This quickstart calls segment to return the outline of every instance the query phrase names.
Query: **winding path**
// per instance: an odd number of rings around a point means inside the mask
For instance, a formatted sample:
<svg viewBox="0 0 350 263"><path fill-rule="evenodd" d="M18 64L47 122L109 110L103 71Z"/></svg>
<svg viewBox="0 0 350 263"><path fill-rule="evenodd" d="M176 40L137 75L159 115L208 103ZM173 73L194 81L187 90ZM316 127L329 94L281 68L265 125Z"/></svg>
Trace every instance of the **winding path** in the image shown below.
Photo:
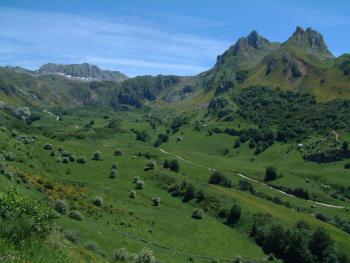
<svg viewBox="0 0 350 263"><path fill-rule="evenodd" d="M269 185L257 180L242 174L235 171L230 171L233 172L240 177L245 179L256 183L287 196L294 198L299 198L295 196L273 187ZM160 151L165 154L173 156L179 159L192 165L198 166L209 170L218 170L215 168L206 166L189 160L187 160L180 156L169 152L163 149L164 148L159 148ZM307 200L303 199L304 200L311 203L327 207L330 208L343 209L346 207L342 206L334 205L315 201L311 200Z"/></svg>

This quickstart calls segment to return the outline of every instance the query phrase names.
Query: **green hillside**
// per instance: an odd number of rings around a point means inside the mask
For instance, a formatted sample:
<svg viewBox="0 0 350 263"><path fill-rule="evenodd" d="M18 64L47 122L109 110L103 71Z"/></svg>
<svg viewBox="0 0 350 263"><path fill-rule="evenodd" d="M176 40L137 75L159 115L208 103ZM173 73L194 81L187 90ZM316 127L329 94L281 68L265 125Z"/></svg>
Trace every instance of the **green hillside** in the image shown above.
<svg viewBox="0 0 350 263"><path fill-rule="evenodd" d="M285 43L272 43L254 31L237 42L221 55L213 68L194 77L166 76L140 76L121 81L75 79L55 74L35 74L24 69L3 67L0 71L0 262L153 262L276 262L339 263L350 262L350 103L349 54L334 58L327 48L322 36L313 29L298 29Z"/></svg>

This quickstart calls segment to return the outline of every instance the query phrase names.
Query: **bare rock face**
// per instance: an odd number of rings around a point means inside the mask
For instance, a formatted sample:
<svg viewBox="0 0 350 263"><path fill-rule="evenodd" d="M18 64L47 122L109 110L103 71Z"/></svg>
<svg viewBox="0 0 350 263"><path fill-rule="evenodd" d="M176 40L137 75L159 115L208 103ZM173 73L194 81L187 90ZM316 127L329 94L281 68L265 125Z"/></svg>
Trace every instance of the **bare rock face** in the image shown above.
<svg viewBox="0 0 350 263"><path fill-rule="evenodd" d="M296 79L303 77L307 74L308 70L308 66L302 61L295 57L290 56L288 53L287 53L283 55L282 59L284 66L283 74L284 72L284 74L289 80Z"/></svg>
<svg viewBox="0 0 350 263"><path fill-rule="evenodd" d="M316 31L311 28L307 28L306 30L298 26L295 31L292 35L283 45L289 45L304 49L311 53L320 57L323 59L329 59L334 58L332 54L328 49L323 37L320 33Z"/></svg>

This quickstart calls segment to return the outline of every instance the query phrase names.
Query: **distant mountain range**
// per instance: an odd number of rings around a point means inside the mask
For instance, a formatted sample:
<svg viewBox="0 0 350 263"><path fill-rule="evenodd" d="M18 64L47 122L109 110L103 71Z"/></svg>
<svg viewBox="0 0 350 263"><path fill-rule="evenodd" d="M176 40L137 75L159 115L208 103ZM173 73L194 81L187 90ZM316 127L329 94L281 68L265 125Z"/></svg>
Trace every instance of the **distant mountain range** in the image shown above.
<svg viewBox="0 0 350 263"><path fill-rule="evenodd" d="M81 64L60 65L51 63L43 65L40 69L33 71L18 67L6 67L0 68L0 90L4 91L9 100L15 96L22 96L24 100L36 98L47 104L58 106L70 106L94 104L117 107L125 105L141 107L155 101L162 103L170 103L185 99L189 101L187 105L198 107L206 105L215 97L246 89L252 86L262 86L274 89L302 93L310 93L320 100L329 100L341 98L350 98L350 53L335 58L328 49L323 37L320 33L310 28L305 30L298 26L295 31L288 40L282 43L271 42L256 31L252 31L247 37L243 37L217 58L216 62L212 69L192 77L168 76L140 76L128 79L126 75L116 71L101 70L96 66L85 63ZM22 94L33 94L36 96L27 96Z"/></svg>
<svg viewBox="0 0 350 263"><path fill-rule="evenodd" d="M68 64L66 65L60 64L49 63L42 66L37 70L33 71L18 67L14 67L13 69L21 73L27 73L35 75L60 75L68 78L84 80L100 80L120 82L126 80L128 77L124 74L118 71L102 70L97 66L86 63L78 64Z"/></svg>

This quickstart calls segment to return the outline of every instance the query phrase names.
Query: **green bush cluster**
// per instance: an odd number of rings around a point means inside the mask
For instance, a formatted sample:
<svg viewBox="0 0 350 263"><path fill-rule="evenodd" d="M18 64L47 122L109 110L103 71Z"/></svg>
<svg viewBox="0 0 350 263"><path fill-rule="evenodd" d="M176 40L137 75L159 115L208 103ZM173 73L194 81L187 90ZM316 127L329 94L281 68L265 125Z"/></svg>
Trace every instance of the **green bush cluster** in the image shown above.
<svg viewBox="0 0 350 263"><path fill-rule="evenodd" d="M320 228L313 230L303 221L297 222L295 226L287 229L283 224L275 220L269 215L256 214L254 217L254 222L250 234L258 245L262 247L265 253L273 253L276 257L282 259L285 263L306 262L314 263L319 262L331 262L336 263L345 262L349 262L349 260L344 254L338 254L329 235L324 229Z"/></svg>
<svg viewBox="0 0 350 263"><path fill-rule="evenodd" d="M220 171L216 171L210 176L209 180L209 184L213 184L222 186L230 188L233 187L233 183L232 183L231 179L227 178L227 176L221 172Z"/></svg>

